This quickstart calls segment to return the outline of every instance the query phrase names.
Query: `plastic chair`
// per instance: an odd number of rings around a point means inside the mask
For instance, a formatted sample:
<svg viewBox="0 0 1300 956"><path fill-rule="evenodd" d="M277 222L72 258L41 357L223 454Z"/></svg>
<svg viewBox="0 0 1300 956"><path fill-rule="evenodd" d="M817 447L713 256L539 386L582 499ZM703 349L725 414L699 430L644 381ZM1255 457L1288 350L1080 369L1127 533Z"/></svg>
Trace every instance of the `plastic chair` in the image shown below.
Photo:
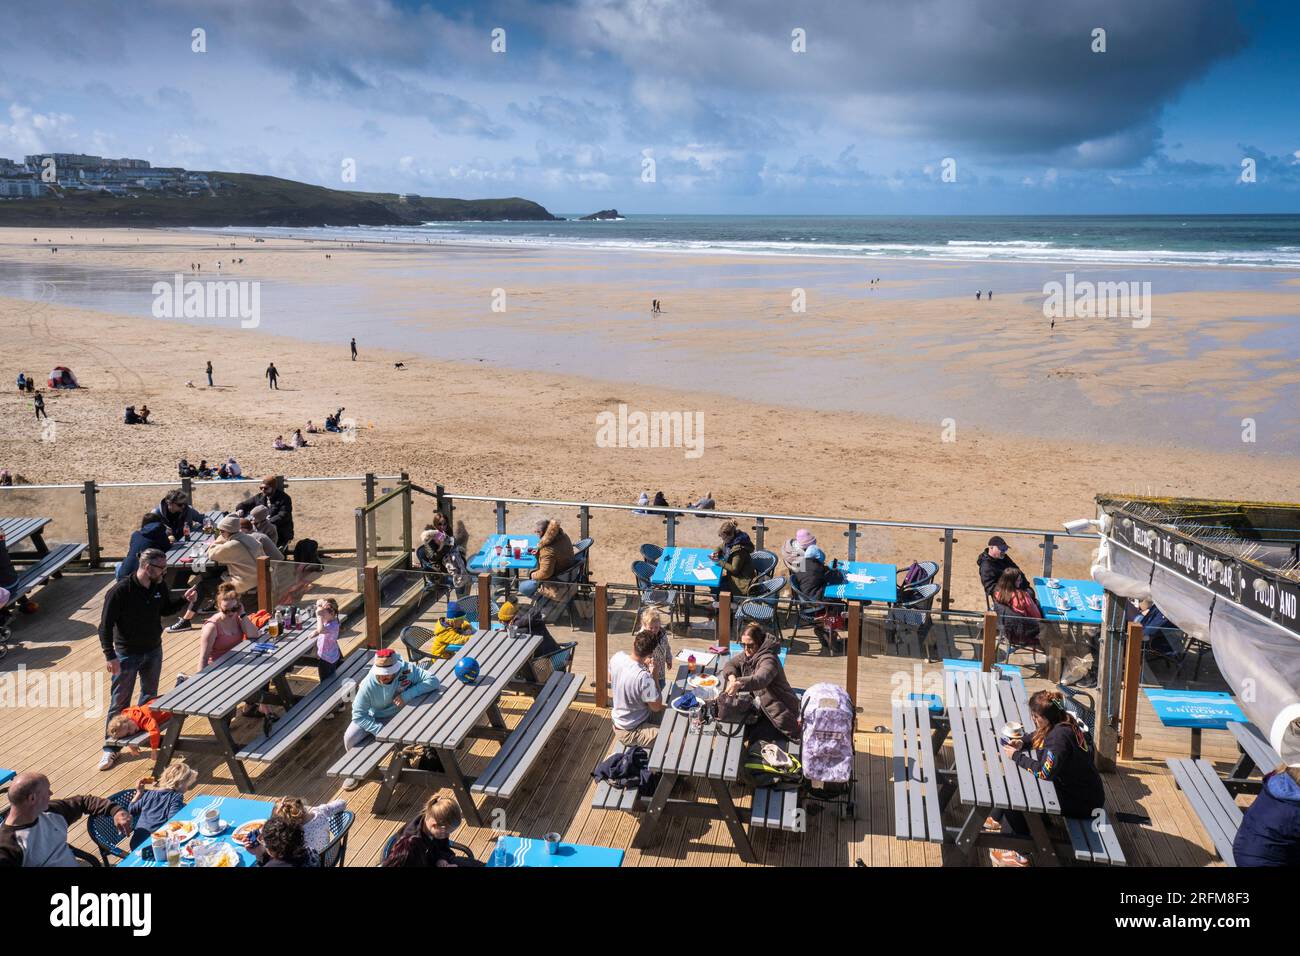
<svg viewBox="0 0 1300 956"><path fill-rule="evenodd" d="M381 855L381 867L383 861L387 858L393 846L396 842L405 826L403 825L388 838L384 845ZM472 851L469 847L459 843L454 842L450 842L450 848L456 853L470 860L476 859Z"/></svg>
<svg viewBox="0 0 1300 956"><path fill-rule="evenodd" d="M663 548L654 544L647 543L640 546L640 553L644 561L652 565L657 565L664 552Z"/></svg>
<svg viewBox="0 0 1300 956"><path fill-rule="evenodd" d="M320 856L320 864L323 868L342 867L346 856L348 833L356 815L350 810L343 810L332 815L329 821L330 841Z"/></svg>
<svg viewBox="0 0 1300 956"><path fill-rule="evenodd" d="M123 859L131 852L124 844L129 840L129 836L123 836L114 823L112 814L88 816L87 821L87 831L99 851L103 866L108 867L113 865L113 858ZM111 803L128 811L135 789L127 789L112 794L107 798ZM132 814L132 831L138 822L138 814Z"/></svg>

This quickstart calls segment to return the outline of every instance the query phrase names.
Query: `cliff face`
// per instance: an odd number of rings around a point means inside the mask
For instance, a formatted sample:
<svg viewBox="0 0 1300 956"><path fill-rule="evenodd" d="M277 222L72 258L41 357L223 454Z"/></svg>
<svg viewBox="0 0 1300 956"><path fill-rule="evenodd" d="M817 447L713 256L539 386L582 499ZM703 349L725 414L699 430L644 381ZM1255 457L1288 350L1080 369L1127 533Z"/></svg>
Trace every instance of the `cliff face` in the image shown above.
<svg viewBox="0 0 1300 956"><path fill-rule="evenodd" d="M343 191L255 174L208 172L208 177L216 186L209 194L191 197L150 194L128 197L68 191L64 196L0 201L0 225L43 226L54 224L162 226L280 226L415 225L428 221L508 220L549 221L558 219L541 205L522 198L468 200Z"/></svg>

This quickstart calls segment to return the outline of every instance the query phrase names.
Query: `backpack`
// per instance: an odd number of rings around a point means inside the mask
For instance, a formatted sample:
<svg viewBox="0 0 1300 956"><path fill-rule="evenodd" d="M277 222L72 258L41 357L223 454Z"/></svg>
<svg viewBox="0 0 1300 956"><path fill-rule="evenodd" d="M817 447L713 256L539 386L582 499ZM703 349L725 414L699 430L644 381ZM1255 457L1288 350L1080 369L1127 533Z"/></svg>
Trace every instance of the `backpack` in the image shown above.
<svg viewBox="0 0 1300 956"><path fill-rule="evenodd" d="M907 569L904 576L900 590L907 588L924 579L925 575L925 569L914 560Z"/></svg>
<svg viewBox="0 0 1300 956"><path fill-rule="evenodd" d="M468 571L466 563L463 555L458 547L452 546L443 560L444 569L451 578L453 586L459 593L471 586L472 578Z"/></svg>
<svg viewBox="0 0 1300 956"><path fill-rule="evenodd" d="M775 744L759 742L752 745L746 755L743 770L745 777L754 788L766 788L781 791L799 789L804 779L801 762Z"/></svg>
<svg viewBox="0 0 1300 956"><path fill-rule="evenodd" d="M812 685L804 693L800 704L801 753L804 763L804 775L811 780L839 783L846 783L851 779L854 755L853 738L854 710L851 700L844 689L832 683L823 682Z"/></svg>

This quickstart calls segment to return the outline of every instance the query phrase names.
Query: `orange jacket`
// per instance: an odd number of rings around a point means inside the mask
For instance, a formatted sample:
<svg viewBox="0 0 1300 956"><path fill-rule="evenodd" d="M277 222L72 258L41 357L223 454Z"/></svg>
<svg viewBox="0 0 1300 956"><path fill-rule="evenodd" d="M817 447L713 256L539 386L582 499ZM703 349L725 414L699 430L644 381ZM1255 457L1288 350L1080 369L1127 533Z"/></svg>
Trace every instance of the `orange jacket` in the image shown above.
<svg viewBox="0 0 1300 956"><path fill-rule="evenodd" d="M150 746L155 750L159 748L161 740L161 725L173 717L171 712L154 710L147 704L125 708L121 714L136 723L142 731L148 731L150 736Z"/></svg>

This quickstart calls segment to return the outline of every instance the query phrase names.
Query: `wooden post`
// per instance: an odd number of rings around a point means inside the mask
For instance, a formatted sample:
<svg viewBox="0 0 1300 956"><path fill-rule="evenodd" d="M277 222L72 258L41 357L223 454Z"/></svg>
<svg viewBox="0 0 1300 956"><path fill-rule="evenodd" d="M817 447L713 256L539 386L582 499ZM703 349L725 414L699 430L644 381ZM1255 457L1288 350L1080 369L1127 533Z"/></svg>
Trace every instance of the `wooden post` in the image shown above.
<svg viewBox="0 0 1300 956"><path fill-rule="evenodd" d="M379 569L377 563L366 564L364 571L364 602L366 629L366 646L373 650L379 650L381 639L380 600Z"/></svg>
<svg viewBox="0 0 1300 956"><path fill-rule="evenodd" d="M725 589L719 592L719 607L717 613L715 632L717 646L729 646L731 639L730 629L732 617L731 604L731 593Z"/></svg>
<svg viewBox="0 0 1300 956"><path fill-rule="evenodd" d="M846 689L856 709L858 692L858 676L862 614L861 603L851 600L848 604L848 612L846 638L846 653L847 657L846 676Z"/></svg>
<svg viewBox="0 0 1300 956"><path fill-rule="evenodd" d="M595 584L594 603L594 611L595 659L594 663L595 697L596 707L607 707L609 703L607 680L608 652L608 630L607 585L603 583Z"/></svg>
<svg viewBox="0 0 1300 956"><path fill-rule="evenodd" d="M996 660L997 640L997 614L992 611L987 611L984 618L981 664L981 671L991 671Z"/></svg>
<svg viewBox="0 0 1300 956"><path fill-rule="evenodd" d="M1128 625L1124 662L1124 675L1122 689L1120 727L1120 760L1133 760L1136 737L1136 716L1142 659L1143 639L1143 627L1135 621Z"/></svg>
<svg viewBox="0 0 1300 956"><path fill-rule="evenodd" d="M275 596L273 590L273 582L270 558L265 555L260 555L257 560L257 581L258 607L260 611L271 612L275 606Z"/></svg>
<svg viewBox="0 0 1300 956"><path fill-rule="evenodd" d="M487 574L479 574L478 579L478 616L480 629L490 629L492 613L491 608L491 577Z"/></svg>
<svg viewBox="0 0 1300 956"><path fill-rule="evenodd" d="M89 567L94 568L99 567L101 553L97 506L97 487L93 480L84 481L83 492L85 499L85 510L87 529Z"/></svg>

